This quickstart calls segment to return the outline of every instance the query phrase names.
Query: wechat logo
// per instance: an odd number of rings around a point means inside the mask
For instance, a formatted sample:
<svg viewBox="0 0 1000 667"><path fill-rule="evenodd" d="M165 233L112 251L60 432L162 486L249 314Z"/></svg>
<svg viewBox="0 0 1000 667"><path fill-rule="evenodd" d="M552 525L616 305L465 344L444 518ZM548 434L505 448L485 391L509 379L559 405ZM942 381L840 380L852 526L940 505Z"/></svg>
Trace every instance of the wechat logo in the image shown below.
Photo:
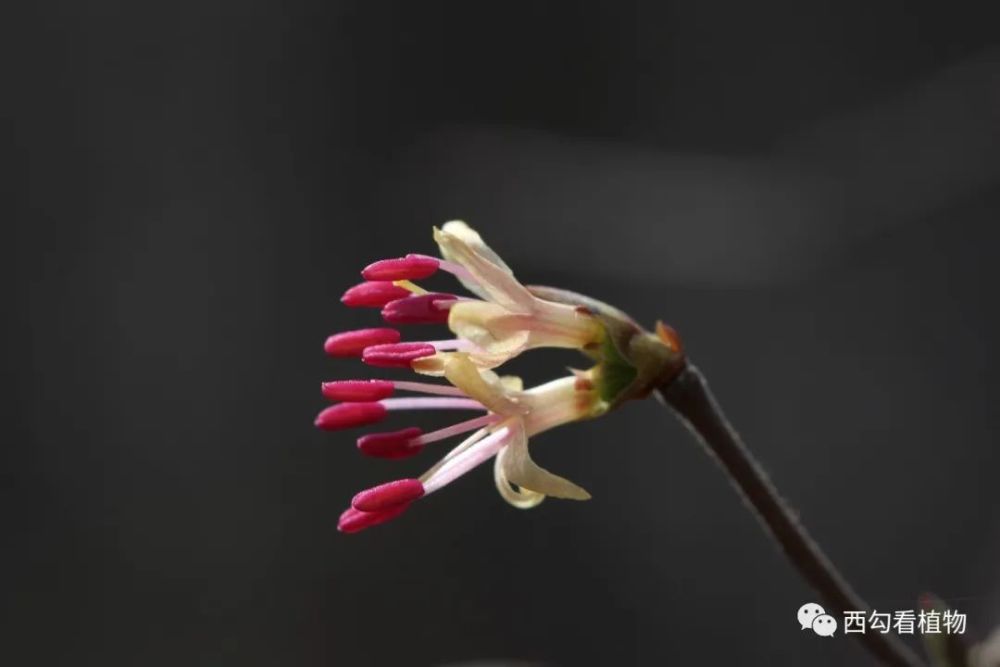
<svg viewBox="0 0 1000 667"><path fill-rule="evenodd" d="M825 637L832 637L836 631L838 626L836 619L826 613L823 607L815 603L806 603L800 607L797 613L797 617L801 630L812 629L817 635Z"/></svg>

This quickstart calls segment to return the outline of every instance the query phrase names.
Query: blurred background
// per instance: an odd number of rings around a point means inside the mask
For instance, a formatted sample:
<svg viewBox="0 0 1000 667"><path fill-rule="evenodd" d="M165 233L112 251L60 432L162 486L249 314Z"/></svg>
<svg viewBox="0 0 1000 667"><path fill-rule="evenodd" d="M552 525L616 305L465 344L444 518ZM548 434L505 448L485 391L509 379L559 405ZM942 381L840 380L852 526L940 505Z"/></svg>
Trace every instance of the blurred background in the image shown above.
<svg viewBox="0 0 1000 667"><path fill-rule="evenodd" d="M666 410L650 400L534 440L535 460L592 491L590 503L548 501L529 513L512 509L497 496L489 469L478 470L388 525L349 537L335 532L336 519L356 490L421 472L436 456L396 463L360 458L349 434L314 430L321 380L364 376L366 369L321 353L328 333L375 323L375 313L344 310L337 300L369 260L413 252L434 253L430 226L458 217L475 225L525 282L561 285L609 301L648 324L661 317L679 330L730 416L830 556L877 610L914 609L918 594L932 590L968 615L968 638L981 639L1000 622L1000 454L996 437L1000 181L1000 49L989 3L883 2L361 2L32 2L4 21L6 147L12 161L3 234L7 386L3 475L5 522L0 656L17 665L448 665L871 664L853 640L800 632L794 612L813 597L759 528L721 474ZM535 352L513 368L537 381L579 361L571 354Z"/></svg>

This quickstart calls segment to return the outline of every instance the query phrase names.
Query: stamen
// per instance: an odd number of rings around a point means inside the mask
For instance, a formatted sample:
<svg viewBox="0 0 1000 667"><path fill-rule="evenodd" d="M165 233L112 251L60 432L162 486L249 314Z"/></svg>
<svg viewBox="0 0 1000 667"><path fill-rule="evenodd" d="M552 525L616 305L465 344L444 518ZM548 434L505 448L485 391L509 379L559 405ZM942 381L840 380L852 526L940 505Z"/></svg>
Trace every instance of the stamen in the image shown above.
<svg viewBox="0 0 1000 667"><path fill-rule="evenodd" d="M344 332L329 336L324 345L324 349L327 354L333 357L357 357L367 348L375 346L399 343L401 336L400 332L391 328L370 328Z"/></svg>
<svg viewBox="0 0 1000 667"><path fill-rule="evenodd" d="M424 255L414 254L410 254L401 258L379 260L369 265L360 273L367 280L391 281L398 280L414 280L426 278L436 273L441 262L436 258Z"/></svg>
<svg viewBox="0 0 1000 667"><path fill-rule="evenodd" d="M450 461L474 446L490 434L490 427L483 427L465 438L460 444L454 447L441 459L419 477L420 480L426 484L440 469Z"/></svg>
<svg viewBox="0 0 1000 667"><path fill-rule="evenodd" d="M388 410L447 409L457 409L486 410L485 406L477 401L468 398L446 397L403 397L383 399L378 403Z"/></svg>
<svg viewBox="0 0 1000 667"><path fill-rule="evenodd" d="M503 418L497 415L489 414L464 421L429 433L421 435L408 444L408 445L421 447L425 445L486 426L494 423Z"/></svg>
<svg viewBox="0 0 1000 667"><path fill-rule="evenodd" d="M456 387L449 385L420 382L400 381L393 381L394 388L401 391L409 391L428 394L432 394L452 396L465 396L464 392Z"/></svg>
<svg viewBox="0 0 1000 667"><path fill-rule="evenodd" d="M337 430L370 424L380 422L386 415L389 409L380 402L346 402L330 406L321 411L315 421L315 425L324 430Z"/></svg>
<svg viewBox="0 0 1000 667"><path fill-rule="evenodd" d="M418 479L401 479L379 485L363 491L355 495L351 502L352 508L364 512L375 512L382 511L401 504L407 504L424 495L424 486Z"/></svg>
<svg viewBox="0 0 1000 667"><path fill-rule="evenodd" d="M388 521L400 515L409 508L410 503L404 503L379 512L362 512L350 507L341 514L338 523L338 531L349 534L358 532L365 529Z"/></svg>
<svg viewBox="0 0 1000 667"><path fill-rule="evenodd" d="M380 260L371 264L362 271L362 276L369 280L386 280L390 281L407 280L418 280L431 276L438 270L442 270L452 274L461 279L478 282L471 272L459 264L427 255L411 253L402 258Z"/></svg>
<svg viewBox="0 0 1000 667"><path fill-rule="evenodd" d="M410 296L389 302L382 309L382 317L386 322L396 324L447 323L450 305L449 303L458 300L456 295L440 293L428 293L415 296Z"/></svg>
<svg viewBox="0 0 1000 667"><path fill-rule="evenodd" d="M410 427L399 431L380 433L367 434L357 439L357 446L360 451L369 456L388 459L400 459L416 455L422 450L423 444L418 442L422 434L422 430L417 427Z"/></svg>
<svg viewBox="0 0 1000 667"><path fill-rule="evenodd" d="M424 482L422 489L426 495L438 490L491 458L505 445L511 434L510 429L503 427L479 441L464 451L446 461L431 475Z"/></svg>
<svg viewBox="0 0 1000 667"><path fill-rule="evenodd" d="M393 284L405 290L414 295L428 294L428 290L422 288L409 280L399 280L397 281L393 281Z"/></svg>
<svg viewBox="0 0 1000 667"><path fill-rule="evenodd" d="M392 301L410 296L410 291L387 281L373 281L361 283L352 287L345 292L341 298L341 302L348 307L382 307Z"/></svg>
<svg viewBox="0 0 1000 667"><path fill-rule="evenodd" d="M362 353L362 359L364 363L379 367L388 367L409 368L411 362L417 359L434 355L436 351L433 346L425 343L413 342L409 343L379 344L366 347Z"/></svg>
<svg viewBox="0 0 1000 667"><path fill-rule="evenodd" d="M331 400L356 402L375 401L392 396L396 388L392 381L372 379L374 380L345 380L322 383L322 392L325 397Z"/></svg>

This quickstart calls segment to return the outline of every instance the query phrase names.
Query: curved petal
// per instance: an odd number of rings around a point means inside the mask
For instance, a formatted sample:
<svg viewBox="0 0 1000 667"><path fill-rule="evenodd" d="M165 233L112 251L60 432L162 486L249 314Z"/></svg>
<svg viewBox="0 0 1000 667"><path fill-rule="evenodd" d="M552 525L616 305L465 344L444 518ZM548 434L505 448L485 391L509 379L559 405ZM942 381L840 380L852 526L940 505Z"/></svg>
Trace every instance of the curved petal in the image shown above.
<svg viewBox="0 0 1000 667"><path fill-rule="evenodd" d="M455 303L450 309L448 326L457 337L467 340L490 354L503 355L509 358L516 356L525 349L531 338L524 316L513 313L504 307L494 303L472 300Z"/></svg>
<svg viewBox="0 0 1000 667"><path fill-rule="evenodd" d="M566 479L553 474L534 463L528 451L528 441L522 422L512 426L513 433L510 441L503 450L504 454L501 464L503 478L525 490L559 498L579 500L587 500L592 498L587 491Z"/></svg>
<svg viewBox="0 0 1000 667"><path fill-rule="evenodd" d="M494 462L494 478L496 486L502 498L511 505L519 509L530 509L541 503L546 498L544 494L526 489L514 489L503 473L503 460L508 450L505 446L497 455Z"/></svg>
<svg viewBox="0 0 1000 667"><path fill-rule="evenodd" d="M447 361L458 353L452 352L439 352L434 355L417 359L410 363L411 369L419 374L437 377L443 376ZM502 365L509 357L502 355L491 355L484 352L469 352L468 356L474 365L482 369L490 369Z"/></svg>
<svg viewBox="0 0 1000 667"><path fill-rule="evenodd" d="M521 312L529 312L534 298L528 290L518 282L507 265L484 243L477 233L461 221L452 221L445 224L442 229L434 228L434 239L438 244L443 257L464 267L472 276L472 280L459 278L463 285L472 292L484 299Z"/></svg>
<svg viewBox="0 0 1000 667"><path fill-rule="evenodd" d="M523 391L523 382L520 377L512 375L500 376L499 380L504 389L509 392L519 392Z"/></svg>
<svg viewBox="0 0 1000 667"><path fill-rule="evenodd" d="M464 353L455 353L445 362L444 373L449 382L461 390L470 397L481 403L494 413L507 416L520 414L526 411L526 407L521 405L514 399L507 394L499 377L493 372L486 370L481 370L470 360L468 355Z"/></svg>
<svg viewBox="0 0 1000 667"><path fill-rule="evenodd" d="M452 220L442 225L441 231L457 238L483 258L510 274L513 272L499 255L488 246L477 232L465 222L460 220Z"/></svg>

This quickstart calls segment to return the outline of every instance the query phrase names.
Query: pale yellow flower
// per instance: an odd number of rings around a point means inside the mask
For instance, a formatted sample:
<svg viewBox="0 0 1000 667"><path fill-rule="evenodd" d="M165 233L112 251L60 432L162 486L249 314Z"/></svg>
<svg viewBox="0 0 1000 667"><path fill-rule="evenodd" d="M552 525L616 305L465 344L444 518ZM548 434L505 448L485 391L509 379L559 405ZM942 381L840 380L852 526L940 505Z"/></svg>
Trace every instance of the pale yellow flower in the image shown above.
<svg viewBox="0 0 1000 667"><path fill-rule="evenodd" d="M327 340L326 351L333 356L359 356L372 366L409 367L421 374L443 376L449 384L383 380L349 380L324 383L323 394L339 403L324 409L316 419L317 427L332 430L374 423L401 409L476 410L478 416L428 433L414 427L362 436L357 447L367 455L395 459L416 455L427 445L461 434L471 434L419 478L406 478L383 484L357 494L338 524L343 532L354 532L399 516L415 499L435 492L490 459L494 459L494 479L502 497L517 508L533 508L547 496L583 501L591 497L583 488L538 466L529 455L529 438L566 423L598 416L629 398L645 396L668 371L676 370L681 351L664 328L656 335L644 332L622 312L588 298L552 289L528 289L517 280L509 268L467 224L455 220L433 231L443 259L414 254L370 264L362 273L367 282L350 289L341 300L349 306L381 306L383 318L390 324L447 324L456 338L403 343L399 332L391 328L364 329L336 335ZM518 377L501 377L491 370L529 349L546 347L578 349L597 362L592 368L524 390ZM452 273L475 297L428 292L415 284L441 270ZM422 393L425 397L392 397L398 391Z"/></svg>

